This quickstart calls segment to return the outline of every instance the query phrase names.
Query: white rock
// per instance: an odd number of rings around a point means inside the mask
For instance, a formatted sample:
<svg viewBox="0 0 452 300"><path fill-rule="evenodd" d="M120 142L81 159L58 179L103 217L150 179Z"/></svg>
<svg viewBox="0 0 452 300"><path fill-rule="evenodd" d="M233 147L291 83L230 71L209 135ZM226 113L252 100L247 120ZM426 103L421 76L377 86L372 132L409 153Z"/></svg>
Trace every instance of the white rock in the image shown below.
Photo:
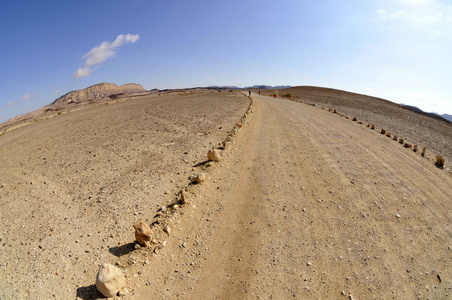
<svg viewBox="0 0 452 300"><path fill-rule="evenodd" d="M167 232L165 233L170 234L171 233L171 229L168 225L166 226L165 226L163 230L165 231L163 232Z"/></svg>
<svg viewBox="0 0 452 300"><path fill-rule="evenodd" d="M212 149L208 151L207 155L209 160L219 162L221 158L219 153L217 149Z"/></svg>
<svg viewBox="0 0 452 300"><path fill-rule="evenodd" d="M140 221L140 222L132 226L135 228L135 237L138 243L144 246L149 246L151 240L152 232L149 226L142 221Z"/></svg>
<svg viewBox="0 0 452 300"><path fill-rule="evenodd" d="M127 288L124 288L120 290L118 294L120 296L124 296L128 294L129 292Z"/></svg>
<svg viewBox="0 0 452 300"><path fill-rule="evenodd" d="M198 174L196 178L195 177L195 181L198 183L202 183L205 182L206 178L206 174L205 173L201 173L199 174Z"/></svg>
<svg viewBox="0 0 452 300"><path fill-rule="evenodd" d="M121 270L114 266L107 263L105 263L100 266L99 271L97 275L96 284L97 289L106 297L112 297L116 295L121 289L125 287L126 280L124 275Z"/></svg>

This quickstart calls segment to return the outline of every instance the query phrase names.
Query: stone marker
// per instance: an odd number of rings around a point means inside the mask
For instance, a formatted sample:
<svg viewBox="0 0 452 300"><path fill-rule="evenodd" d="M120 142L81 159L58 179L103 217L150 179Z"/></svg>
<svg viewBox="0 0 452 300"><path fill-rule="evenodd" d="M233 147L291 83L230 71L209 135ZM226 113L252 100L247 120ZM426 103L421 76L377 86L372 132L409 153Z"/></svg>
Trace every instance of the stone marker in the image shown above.
<svg viewBox="0 0 452 300"><path fill-rule="evenodd" d="M425 156L426 152L426 148L424 147L421 154L423 156Z"/></svg>
<svg viewBox="0 0 452 300"><path fill-rule="evenodd" d="M219 153L217 149L212 149L208 151L207 156L209 160L219 162L221 158Z"/></svg>
<svg viewBox="0 0 452 300"><path fill-rule="evenodd" d="M418 146L417 145L413 145L413 151L416 152L418 151Z"/></svg>
<svg viewBox="0 0 452 300"><path fill-rule="evenodd" d="M121 270L114 266L107 263L105 263L100 266L96 281L96 288L106 297L113 297L126 285L125 277Z"/></svg>
<svg viewBox="0 0 452 300"><path fill-rule="evenodd" d="M170 234L171 232L171 230L170 225L169 227L168 225L163 228L163 229L165 233Z"/></svg>
<svg viewBox="0 0 452 300"><path fill-rule="evenodd" d="M398 136L396 135L394 135L393 140L397 141L398 140Z"/></svg>
<svg viewBox="0 0 452 300"><path fill-rule="evenodd" d="M183 204L187 204L189 202L188 195L183 189L180 194L181 196L181 201Z"/></svg>
<svg viewBox="0 0 452 300"><path fill-rule="evenodd" d="M140 222L132 226L135 228L135 237L138 243L146 247L150 246L152 232L149 226L142 221L140 221Z"/></svg>
<svg viewBox="0 0 452 300"><path fill-rule="evenodd" d="M386 134L386 130L382 129L381 129L380 133L382 134Z"/></svg>
<svg viewBox="0 0 452 300"><path fill-rule="evenodd" d="M445 161L443 157L441 155L437 155L436 158L436 163L437 165L442 167L443 166L444 166Z"/></svg>
<svg viewBox="0 0 452 300"><path fill-rule="evenodd" d="M400 138L399 141L399 143L403 145L404 143L404 139Z"/></svg>
<svg viewBox="0 0 452 300"><path fill-rule="evenodd" d="M199 174L198 174L196 178L195 177L195 181L198 183L202 183L205 182L206 178L206 174L205 173L201 173Z"/></svg>

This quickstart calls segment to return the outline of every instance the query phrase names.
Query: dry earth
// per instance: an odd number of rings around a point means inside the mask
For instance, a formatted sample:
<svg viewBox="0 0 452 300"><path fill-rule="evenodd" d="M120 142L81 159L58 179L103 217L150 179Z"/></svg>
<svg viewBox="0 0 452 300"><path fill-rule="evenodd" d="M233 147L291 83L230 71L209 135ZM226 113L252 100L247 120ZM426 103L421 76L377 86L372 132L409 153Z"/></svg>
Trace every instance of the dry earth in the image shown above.
<svg viewBox="0 0 452 300"><path fill-rule="evenodd" d="M452 297L452 209L452 176L450 170L437 168L431 160L362 125L322 109L288 100L253 95L253 111L228 147L221 151L222 161L211 165L205 162L207 149L223 140L248 107L248 99L233 92L152 96L85 109L14 130L0 137L1 159L2 242L0 250L1 298L65 299L69 298L94 299L101 296L93 286L99 265L104 262L115 264L125 272L129 292L122 299L446 299ZM150 248L135 248L132 224L140 219L152 225L157 243ZM180 187L188 190L190 204L171 206ZM207 172L207 180L201 184L188 184L187 176ZM162 231L164 225L172 228L168 235Z"/></svg>
<svg viewBox="0 0 452 300"><path fill-rule="evenodd" d="M202 161L208 149L225 137L249 106L249 99L236 93L222 92L207 93L155 95L90 106L38 121L8 132L0 137L0 189L1 209L0 242L0 299L48 299L54 297L58 299L75 299L77 287L92 283L97 273L98 265L104 262L115 262L116 255L128 250L134 239L132 224L140 220L151 222L158 208L172 201L179 186L185 185L194 165Z"/></svg>
<svg viewBox="0 0 452 300"><path fill-rule="evenodd" d="M370 123L376 126L376 130L384 129L393 135L396 135L412 144L417 144L421 149L426 147L428 156L433 159L438 154L443 155L448 161L452 161L452 122L447 121L434 118L411 111L398 104L379 98L333 89L308 86L288 88L280 91L280 94L289 96L295 100L317 105L324 108L336 110L339 113L353 119L353 116L367 124Z"/></svg>

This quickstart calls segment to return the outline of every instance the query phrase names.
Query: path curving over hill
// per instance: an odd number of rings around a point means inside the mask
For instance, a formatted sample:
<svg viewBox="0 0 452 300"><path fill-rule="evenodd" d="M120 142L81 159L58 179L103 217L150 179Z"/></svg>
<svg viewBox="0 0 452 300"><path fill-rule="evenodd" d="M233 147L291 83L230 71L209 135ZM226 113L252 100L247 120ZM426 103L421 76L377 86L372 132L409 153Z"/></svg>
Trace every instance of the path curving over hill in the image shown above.
<svg viewBox="0 0 452 300"><path fill-rule="evenodd" d="M436 168L432 162L407 149L390 139L364 126L318 108L282 99L253 95L253 112L231 147L222 152L224 160L210 168L207 182L201 187L197 199L191 199L193 206L182 208L183 217L167 238L168 245L149 262L135 264L129 268L130 298L188 299L348 299L350 294L354 299L444 299L452 297L452 222L452 177L450 172Z"/></svg>

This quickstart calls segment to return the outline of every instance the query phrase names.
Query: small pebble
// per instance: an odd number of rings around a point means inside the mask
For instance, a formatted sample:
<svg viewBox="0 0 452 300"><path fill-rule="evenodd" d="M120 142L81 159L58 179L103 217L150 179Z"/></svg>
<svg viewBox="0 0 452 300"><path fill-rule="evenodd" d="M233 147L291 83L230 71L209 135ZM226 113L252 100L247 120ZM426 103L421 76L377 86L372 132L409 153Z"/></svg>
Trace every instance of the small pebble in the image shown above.
<svg viewBox="0 0 452 300"><path fill-rule="evenodd" d="M396 214L396 217L398 218L402 217L398 214Z"/></svg>
<svg viewBox="0 0 452 300"><path fill-rule="evenodd" d="M118 293L119 296L123 296L128 294L129 292L127 288L122 288L124 289L121 289Z"/></svg>
<svg viewBox="0 0 452 300"><path fill-rule="evenodd" d="M206 178L206 174L205 173L201 173L198 175L197 176L195 180L197 183L201 183L205 182Z"/></svg>

